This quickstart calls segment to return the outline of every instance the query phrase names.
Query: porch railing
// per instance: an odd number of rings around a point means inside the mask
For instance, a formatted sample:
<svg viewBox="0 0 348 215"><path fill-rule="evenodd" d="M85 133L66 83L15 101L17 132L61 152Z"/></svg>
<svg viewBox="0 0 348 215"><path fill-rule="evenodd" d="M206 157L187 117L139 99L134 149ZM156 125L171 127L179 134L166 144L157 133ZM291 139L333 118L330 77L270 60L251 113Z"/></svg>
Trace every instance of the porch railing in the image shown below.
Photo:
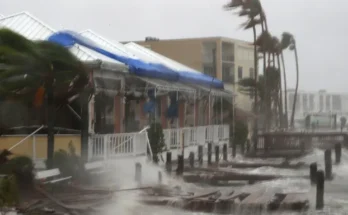
<svg viewBox="0 0 348 215"><path fill-rule="evenodd" d="M147 135L147 128L137 133L130 133L108 134L94 135L91 137L89 151L90 149L89 158L93 160L97 160L104 159L104 160L122 157L146 155L149 153L152 159L152 154L150 149L148 136ZM190 146L199 145L203 145L209 142L215 145L218 144L228 143L229 139L229 125L210 125L206 126L190 127L168 129L163 130L165 144L167 149L173 149Z"/></svg>

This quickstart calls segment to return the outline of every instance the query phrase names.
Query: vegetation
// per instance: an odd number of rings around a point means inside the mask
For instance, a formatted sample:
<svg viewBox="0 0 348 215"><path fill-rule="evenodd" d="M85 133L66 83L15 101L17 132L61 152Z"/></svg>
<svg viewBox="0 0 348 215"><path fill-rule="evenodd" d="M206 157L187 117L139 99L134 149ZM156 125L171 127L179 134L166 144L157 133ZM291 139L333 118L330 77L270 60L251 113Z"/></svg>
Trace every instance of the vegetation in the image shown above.
<svg viewBox="0 0 348 215"><path fill-rule="evenodd" d="M54 125L56 108L68 103L68 99L81 92L88 91L85 89L88 82L88 78L86 69L80 61L71 53L65 48L57 44L46 41L31 41L20 35L12 31L4 28L0 30L0 81L0 97L4 100L14 100L22 102L25 104L31 103L32 106L37 107L45 106L46 112L45 122L48 126L48 130L47 134L48 142L47 152L48 156L48 167L51 167L54 147ZM86 105L86 100L82 103ZM86 99L87 96L81 96Z"/></svg>
<svg viewBox="0 0 348 215"><path fill-rule="evenodd" d="M19 201L19 192L17 184L17 180L15 176L13 175L9 175L11 176L2 177L0 180L0 208L7 207L13 207L17 205Z"/></svg>
<svg viewBox="0 0 348 215"><path fill-rule="evenodd" d="M341 117L340 118L340 127L342 133L344 127L346 126L347 118L343 116Z"/></svg>
<svg viewBox="0 0 348 215"><path fill-rule="evenodd" d="M154 123L151 123L150 127L147 131L150 144L153 155L153 160L156 164L159 160L159 157L158 157L163 151L163 149L165 146L164 136L162 127L160 123L152 122Z"/></svg>
<svg viewBox="0 0 348 215"><path fill-rule="evenodd" d="M239 81L240 88L243 93L246 93L246 88L249 95L254 97L254 110L256 115L265 119L261 124L265 125L265 129L267 130L274 126L284 128L288 128L287 92L286 79L286 73L283 54L283 50L290 48L291 50L295 50L295 54L297 67L297 74L296 91L295 95L297 96L298 82L298 67L297 52L294 37L288 33L283 33L281 40L276 37L272 36L269 30L266 15L259 0L230 0L230 2L224 6L225 9L230 10L240 9L236 14L241 17L247 17L247 21L241 25L245 30L249 29L253 29L254 43L254 62L255 64L254 77ZM263 75L258 75L258 61L261 57L263 60ZM284 83L285 99L282 98L282 74ZM257 26L261 26L260 34L257 37ZM254 133L257 131L257 120L255 123ZM295 111L293 107L292 115ZM269 84L273 84L270 88ZM291 124L293 127L293 119ZM285 103L283 106L283 100Z"/></svg>

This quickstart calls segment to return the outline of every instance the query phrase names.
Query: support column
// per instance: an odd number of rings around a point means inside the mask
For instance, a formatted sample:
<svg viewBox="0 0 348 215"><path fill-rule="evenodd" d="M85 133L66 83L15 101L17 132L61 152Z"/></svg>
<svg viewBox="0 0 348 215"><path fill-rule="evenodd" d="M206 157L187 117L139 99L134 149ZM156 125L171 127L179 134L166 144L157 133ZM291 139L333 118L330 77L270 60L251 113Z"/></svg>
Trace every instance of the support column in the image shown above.
<svg viewBox="0 0 348 215"><path fill-rule="evenodd" d="M185 103L182 101L180 101L178 105L179 105L179 111L178 115L179 121L179 127L181 127L181 128L185 126Z"/></svg>
<svg viewBox="0 0 348 215"><path fill-rule="evenodd" d="M194 106L195 110L195 126L199 126L199 117L203 117L201 116L199 116L199 107L200 101L197 100L195 103L195 108Z"/></svg>
<svg viewBox="0 0 348 215"><path fill-rule="evenodd" d="M115 118L114 123L114 132L117 133L122 133L123 128L122 123L123 125L124 113L124 109L123 98L120 96L115 96L114 101L114 120Z"/></svg>
<svg viewBox="0 0 348 215"><path fill-rule="evenodd" d="M162 128L165 129L167 128L168 120L167 122L166 114L168 106L167 96L162 96L160 102L161 100L161 111L160 115L161 119Z"/></svg>

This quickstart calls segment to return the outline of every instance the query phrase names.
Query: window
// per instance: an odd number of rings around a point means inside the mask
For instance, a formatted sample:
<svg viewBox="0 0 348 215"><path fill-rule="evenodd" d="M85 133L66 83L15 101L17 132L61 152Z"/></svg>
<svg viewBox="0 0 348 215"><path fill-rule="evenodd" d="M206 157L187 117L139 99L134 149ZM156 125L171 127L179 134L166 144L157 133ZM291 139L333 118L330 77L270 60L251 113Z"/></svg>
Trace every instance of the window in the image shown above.
<svg viewBox="0 0 348 215"><path fill-rule="evenodd" d="M305 112L308 111L308 95L307 94L303 94L303 109Z"/></svg>
<svg viewBox="0 0 348 215"><path fill-rule="evenodd" d="M319 111L323 111L324 107L323 95L320 95L319 98Z"/></svg>
<svg viewBox="0 0 348 215"><path fill-rule="evenodd" d="M203 73L210 76L215 77L216 77L216 73L213 65L211 64L204 64L203 67Z"/></svg>
<svg viewBox="0 0 348 215"><path fill-rule="evenodd" d="M315 107L314 106L314 96L315 95L311 94L309 96L309 109L313 111Z"/></svg>
<svg viewBox="0 0 348 215"><path fill-rule="evenodd" d="M222 42L222 61L234 62L234 44L232 43Z"/></svg>
<svg viewBox="0 0 348 215"><path fill-rule="evenodd" d="M202 42L202 58L204 63L213 63L215 62L216 54L216 43L217 42L213 41Z"/></svg>
<svg viewBox="0 0 348 215"><path fill-rule="evenodd" d="M242 79L243 77L243 67L239 66L238 69L238 80Z"/></svg>
<svg viewBox="0 0 348 215"><path fill-rule="evenodd" d="M224 63L222 65L222 81L228 83L234 83L234 64Z"/></svg>
<svg viewBox="0 0 348 215"><path fill-rule="evenodd" d="M254 78L254 74L255 76L254 72L254 68L249 68L249 74L250 78Z"/></svg>
<svg viewBox="0 0 348 215"><path fill-rule="evenodd" d="M341 111L342 103L341 96L339 95L332 95L332 109L335 111Z"/></svg>

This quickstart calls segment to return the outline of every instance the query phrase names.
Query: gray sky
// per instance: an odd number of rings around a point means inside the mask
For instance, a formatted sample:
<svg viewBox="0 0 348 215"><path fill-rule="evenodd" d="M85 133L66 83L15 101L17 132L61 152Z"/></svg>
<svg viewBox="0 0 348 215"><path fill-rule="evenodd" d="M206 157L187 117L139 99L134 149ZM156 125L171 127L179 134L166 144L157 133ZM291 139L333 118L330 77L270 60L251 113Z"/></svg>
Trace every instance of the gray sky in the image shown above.
<svg viewBox="0 0 348 215"><path fill-rule="evenodd" d="M35 0L0 0L0 13L7 15L23 11L28 11L56 29L69 29L77 31L91 29L112 40L118 41L141 40L148 36L153 36L164 39L170 38L212 36L223 36L252 41L252 31L242 31L239 26L244 20L229 12L222 11L222 6L229 0L178 0L172 1L162 0ZM272 34L280 36L283 31L289 31L295 35L299 54L300 74L300 89L307 90L315 90L324 89L337 92L348 92L348 73L344 67L348 57L348 32L345 28L343 23L348 17L348 1L344 0L261 0L267 16L270 30ZM295 87L295 64L293 52L287 51L286 56L288 87Z"/></svg>

